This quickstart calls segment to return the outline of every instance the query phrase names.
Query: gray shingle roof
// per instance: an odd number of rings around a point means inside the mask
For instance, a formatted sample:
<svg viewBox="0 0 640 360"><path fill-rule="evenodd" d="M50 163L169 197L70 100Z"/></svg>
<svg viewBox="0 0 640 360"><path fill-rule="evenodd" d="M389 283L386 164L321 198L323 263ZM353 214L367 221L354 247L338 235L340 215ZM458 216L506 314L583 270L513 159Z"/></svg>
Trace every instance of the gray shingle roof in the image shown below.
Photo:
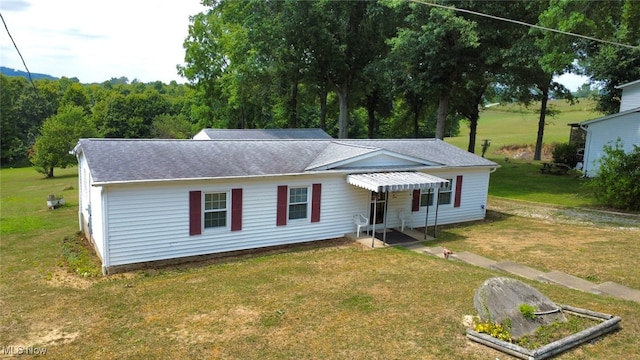
<svg viewBox="0 0 640 360"><path fill-rule="evenodd" d="M213 129L209 128L201 130L211 139L214 140L256 140L279 139L331 139L333 138L321 129L317 128L283 129Z"/></svg>
<svg viewBox="0 0 640 360"><path fill-rule="evenodd" d="M81 139L75 150L84 154L95 182L101 183L230 177L255 176L302 173L317 166L324 166L382 149L451 167L466 166L496 166L497 164L439 140L426 139L406 140L319 140L221 140L217 141L195 140L144 140L122 139Z"/></svg>

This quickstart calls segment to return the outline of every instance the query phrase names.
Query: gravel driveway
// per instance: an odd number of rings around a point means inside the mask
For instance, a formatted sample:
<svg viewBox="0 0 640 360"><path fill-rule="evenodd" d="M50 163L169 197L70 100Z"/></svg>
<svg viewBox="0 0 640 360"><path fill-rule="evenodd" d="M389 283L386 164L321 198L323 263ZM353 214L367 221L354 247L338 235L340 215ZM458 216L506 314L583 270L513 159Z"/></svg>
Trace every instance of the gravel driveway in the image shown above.
<svg viewBox="0 0 640 360"><path fill-rule="evenodd" d="M557 223L592 226L613 228L640 231L640 215L581 208L568 208L564 207L538 203L491 197L488 203L488 210L525 217L533 218L552 223Z"/></svg>

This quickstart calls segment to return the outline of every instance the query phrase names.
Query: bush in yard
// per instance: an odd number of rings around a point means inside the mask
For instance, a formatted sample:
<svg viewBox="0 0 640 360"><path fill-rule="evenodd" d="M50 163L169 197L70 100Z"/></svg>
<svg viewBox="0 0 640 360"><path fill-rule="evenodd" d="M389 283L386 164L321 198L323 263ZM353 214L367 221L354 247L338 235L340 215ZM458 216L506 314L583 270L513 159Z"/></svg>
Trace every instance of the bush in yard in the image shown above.
<svg viewBox="0 0 640 360"><path fill-rule="evenodd" d="M578 153L578 146L574 144L566 143L559 143L561 144L556 144L552 151L552 157L554 163L562 163L568 165L572 168L575 168L579 160Z"/></svg>
<svg viewBox="0 0 640 360"><path fill-rule="evenodd" d="M51 178L54 176L54 167L65 168L76 164L75 156L70 153L80 138L92 137L95 133L95 130L83 108L79 106L67 105L58 110L57 114L46 119L43 123L41 129L41 135L38 137L29 154L30 160L35 167L37 171L43 173L46 177Z"/></svg>
<svg viewBox="0 0 640 360"><path fill-rule="evenodd" d="M608 144L604 146L603 150L605 155L598 160L599 164L599 172L587 185L593 191L595 196L598 201L606 205L616 208L636 211L640 211L640 147L634 145L634 149L629 153L625 153L622 142L618 139L613 145Z"/></svg>

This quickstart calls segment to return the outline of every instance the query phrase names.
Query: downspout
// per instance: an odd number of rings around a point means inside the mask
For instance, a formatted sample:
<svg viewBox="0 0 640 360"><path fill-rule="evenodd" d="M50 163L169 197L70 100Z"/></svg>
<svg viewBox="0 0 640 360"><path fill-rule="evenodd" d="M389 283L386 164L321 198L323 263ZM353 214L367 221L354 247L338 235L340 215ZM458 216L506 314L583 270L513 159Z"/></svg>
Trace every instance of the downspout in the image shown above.
<svg viewBox="0 0 640 360"><path fill-rule="evenodd" d="M83 178L82 173L83 175L83 170L82 166L78 166L78 190L79 194L78 207L78 212L79 230L82 234L84 232L83 225L82 209L83 207L83 190L82 192L83 186Z"/></svg>
<svg viewBox="0 0 640 360"><path fill-rule="evenodd" d="M108 223L108 208L106 192L106 189L103 185L100 189L101 196L102 214L102 220L101 218L103 233L102 231L103 241L103 262L102 271L103 275L108 275L110 264L110 248L109 244Z"/></svg>
<svg viewBox="0 0 640 360"><path fill-rule="evenodd" d="M439 193L440 188L438 188L437 191L437 195L436 199L433 200L436 201L436 209L434 223L434 240L437 236L437 222L439 206Z"/></svg>
<svg viewBox="0 0 640 360"><path fill-rule="evenodd" d="M584 152L583 159L583 176L588 178L587 174L588 170L588 158L590 151L587 151L587 149L590 149L591 135L588 129L588 125L584 125L580 124L578 126L586 132L586 139Z"/></svg>

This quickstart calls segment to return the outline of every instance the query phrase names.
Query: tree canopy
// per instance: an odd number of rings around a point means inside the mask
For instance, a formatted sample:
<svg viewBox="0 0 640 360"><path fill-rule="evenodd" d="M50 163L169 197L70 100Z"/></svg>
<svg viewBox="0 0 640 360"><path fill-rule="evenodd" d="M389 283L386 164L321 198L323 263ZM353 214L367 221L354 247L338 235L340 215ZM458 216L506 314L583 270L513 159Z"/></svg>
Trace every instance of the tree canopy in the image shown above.
<svg viewBox="0 0 640 360"><path fill-rule="evenodd" d="M185 64L176 68L189 84L142 83L117 76L98 84L80 84L76 78L42 79L30 84L23 78L0 75L0 93L2 166L28 164L28 149L38 150L38 157L32 157L42 168L54 160L43 161L44 135L52 131L45 122L58 123L81 112L93 130L93 136L128 138L187 138L203 128L251 128L318 127L339 138L445 137L459 135L461 118L469 124L468 151L475 152L477 127L482 126L480 109L488 102L541 103L535 158L542 146L546 117L556 111L545 106L549 97L572 99L572 94L552 79L568 71L589 76L592 92L599 98L598 109L608 114L618 110L620 91L616 86L640 78L640 3L636 1L606 2L553 0L530 2L440 0L435 4L390 0L368 1L320 1L203 0L206 10L191 17L188 37L184 40ZM607 43L502 21L497 16L603 39ZM477 13L460 12L460 8Z"/></svg>

